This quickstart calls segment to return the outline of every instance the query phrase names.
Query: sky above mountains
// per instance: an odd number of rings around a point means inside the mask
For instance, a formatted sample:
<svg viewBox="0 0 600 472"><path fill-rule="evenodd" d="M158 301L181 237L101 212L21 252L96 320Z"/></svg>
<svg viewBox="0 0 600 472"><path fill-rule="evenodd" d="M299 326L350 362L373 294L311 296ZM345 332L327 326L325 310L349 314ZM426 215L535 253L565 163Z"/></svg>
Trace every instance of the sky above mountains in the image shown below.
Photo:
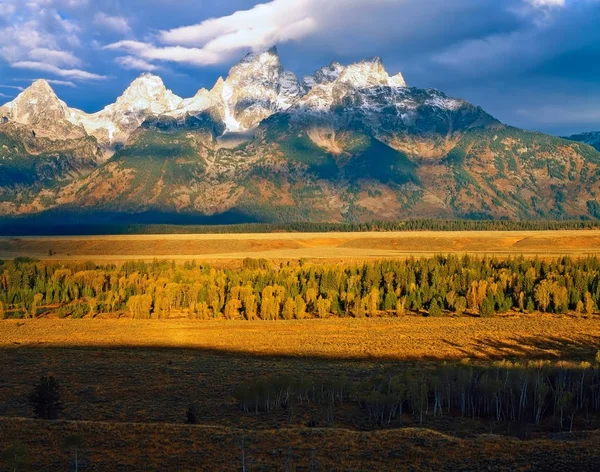
<svg viewBox="0 0 600 472"><path fill-rule="evenodd" d="M112 102L139 73L148 71L160 75L177 96L193 96L200 87L209 87L247 52L261 50L277 44L284 67L301 77L334 60L346 63L381 55L390 73L402 72L410 86L436 88L479 105L505 123L556 134L565 134L600 129L600 0L278 0L258 2L253 0L180 0L175 4L169 0L0 0L0 104L13 98L34 79L47 78L62 99L71 106L92 112Z"/></svg>

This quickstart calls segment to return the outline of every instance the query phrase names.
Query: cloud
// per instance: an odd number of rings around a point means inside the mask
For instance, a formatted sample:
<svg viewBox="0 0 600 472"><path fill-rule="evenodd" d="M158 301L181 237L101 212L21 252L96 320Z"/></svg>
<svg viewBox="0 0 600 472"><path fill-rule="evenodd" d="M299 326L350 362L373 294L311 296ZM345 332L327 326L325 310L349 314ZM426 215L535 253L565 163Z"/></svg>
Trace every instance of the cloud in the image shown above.
<svg viewBox="0 0 600 472"><path fill-rule="evenodd" d="M566 0L526 0L527 3L536 8L549 8L564 7L566 4Z"/></svg>
<svg viewBox="0 0 600 472"><path fill-rule="evenodd" d="M13 95L9 95L2 93L0 93L0 97L3 98L11 98L15 97Z"/></svg>
<svg viewBox="0 0 600 472"><path fill-rule="evenodd" d="M131 56L124 56L115 58L115 62L123 68L127 70L132 70L151 71L149 72L160 70L161 68L142 59Z"/></svg>
<svg viewBox="0 0 600 472"><path fill-rule="evenodd" d="M525 15L545 18L547 9L565 5L565 0L507 0L499 7L496 0L458 0L451 2L443 0L430 0L426 9L420 1L411 0L316 0L273 0L229 15L207 19L196 24L159 31L154 37L143 41L121 41L107 45L106 50L121 50L149 61L167 61L200 66L226 63L248 50L262 50L274 45L318 37L327 41L329 47L336 47L342 50L359 46L364 39L371 46L379 42L405 40L414 41L424 34L437 35L428 26L435 24L450 35L444 25L450 17L456 21L449 22L460 30L461 24L472 25L473 14L479 18L493 10L497 10L496 15L501 18L513 11L512 17Z"/></svg>
<svg viewBox="0 0 600 472"><path fill-rule="evenodd" d="M108 76L96 74L77 69L62 69L49 63L30 61L20 61L10 64L13 68L44 71L58 76L76 80L100 80L107 79Z"/></svg>
<svg viewBox="0 0 600 472"><path fill-rule="evenodd" d="M74 82L70 81L61 80L55 79L50 79L42 77L36 78L30 78L18 79L14 79L15 81L26 82L34 82L38 80L44 80L50 84L64 86L72 88L77 88L77 86ZM21 90L25 89L22 87L17 87Z"/></svg>
<svg viewBox="0 0 600 472"><path fill-rule="evenodd" d="M124 17L116 16L111 16L105 13L99 12L94 17L94 24L119 33L125 34L130 32L131 28L128 22Z"/></svg>
<svg viewBox="0 0 600 472"><path fill-rule="evenodd" d="M51 64L58 67L61 66L81 66L82 61L71 53L66 51L48 49L46 48L36 48L28 52L29 57L34 60L41 61Z"/></svg>
<svg viewBox="0 0 600 472"><path fill-rule="evenodd" d="M80 37L82 30L79 22L65 16L59 12L58 8L75 9L85 6L88 2L84 0L30 0L24 4L14 0L4 0L1 11L11 15L10 20L4 27L0 21L0 64L3 59L11 68L38 70L73 80L98 80L106 76L82 70L83 62L74 50L81 50L82 45Z"/></svg>
<svg viewBox="0 0 600 472"><path fill-rule="evenodd" d="M104 47L105 50L118 50L125 51L138 56L143 60L154 60L175 62L196 65L209 65L222 63L226 58L222 55L199 48L188 48L180 46L168 47L155 47L149 44L137 41L126 40L111 44Z"/></svg>
<svg viewBox="0 0 600 472"><path fill-rule="evenodd" d="M317 27L315 0L296 0L292 3L288 0L274 0L268 3L258 5L251 9L239 11L231 15L207 20L195 25L160 31L157 36L157 44L134 41L123 41L107 45L106 50L123 50L147 60L167 61L192 64L198 66L220 64L228 61L242 50L261 50L278 43L284 43L303 38L315 32ZM339 4L341 0L330 0Z"/></svg>
<svg viewBox="0 0 600 472"><path fill-rule="evenodd" d="M1 4L0 5L0 17L5 18L11 16L15 13L16 9L15 5L11 4L3 3Z"/></svg>
<svg viewBox="0 0 600 472"><path fill-rule="evenodd" d="M24 88L20 86L6 85L0 85L0 88L5 88L18 90L23 92Z"/></svg>

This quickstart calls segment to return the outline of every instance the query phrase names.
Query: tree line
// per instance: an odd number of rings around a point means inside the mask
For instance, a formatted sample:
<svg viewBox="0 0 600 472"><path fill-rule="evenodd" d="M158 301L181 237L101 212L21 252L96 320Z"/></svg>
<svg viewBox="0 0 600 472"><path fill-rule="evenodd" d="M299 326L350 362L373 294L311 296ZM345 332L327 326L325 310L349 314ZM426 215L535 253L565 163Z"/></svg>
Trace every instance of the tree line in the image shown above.
<svg viewBox="0 0 600 472"><path fill-rule="evenodd" d="M167 234L219 234L252 233L305 232L381 232L404 231L507 231L530 230L539 231L562 230L587 230L600 228L600 220L528 220L524 221L480 219L464 220L423 219L415 220L336 223L295 222L287 223L257 223L219 224L151 224L135 223L129 224L109 223L89 223L83 220L76 223L61 222L60 216L50 221L16 221L9 219L0 219L0 234L20 236L25 235L54 235Z"/></svg>
<svg viewBox="0 0 600 472"><path fill-rule="evenodd" d="M121 313L138 319L181 317L210 319L285 320L335 316L346 317L401 316L410 312L439 316L446 314L490 316L510 311L531 312L594 314L600 302L600 261L597 257L577 258L565 257L554 260L531 259L516 257L506 259L468 256L437 256L439 257L337 265L296 261L276 265L266 260L244 259L241 268L221 268L193 262L177 265L173 262L127 262L121 265L97 265L93 263L50 263L21 259L0 263L0 317L34 317L46 313L55 313L62 317L94 316L103 313Z"/></svg>
<svg viewBox="0 0 600 472"><path fill-rule="evenodd" d="M407 416L421 424L436 418L451 417L491 420L497 423L547 425L562 430L573 430L578 423L588 429L597 422L600 409L600 351L593 366L592 362L570 363L562 361L553 365L548 361L530 361L526 363L513 363L509 361L499 361L490 366L471 365L467 358L459 364L446 364L431 368L392 369L363 381L334 378L325 381L303 377L281 376L252 380L241 385L236 393L236 399L243 412L259 415L284 409L291 415L303 405L315 404L323 407L325 423L335 423L335 409L345 404L359 405L365 421L372 425L382 427L401 426Z"/></svg>

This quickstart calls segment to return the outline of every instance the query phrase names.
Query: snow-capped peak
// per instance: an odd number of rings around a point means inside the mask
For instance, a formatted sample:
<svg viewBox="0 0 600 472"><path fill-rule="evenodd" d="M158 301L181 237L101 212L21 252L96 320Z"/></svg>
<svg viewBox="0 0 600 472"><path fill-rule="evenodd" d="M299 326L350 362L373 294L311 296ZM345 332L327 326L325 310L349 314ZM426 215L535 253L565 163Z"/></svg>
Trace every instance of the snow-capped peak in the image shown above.
<svg viewBox="0 0 600 472"><path fill-rule="evenodd" d="M394 76L390 77L388 82L390 87L398 87L402 88L403 87L407 87L407 84L405 80L403 74L399 73Z"/></svg>
<svg viewBox="0 0 600 472"><path fill-rule="evenodd" d="M71 111L66 104L57 97L54 91L46 80L36 80L28 88L23 91L12 101L0 107L0 118L5 118L10 121L32 127L37 136L61 139L81 138L87 134L78 123L73 123L70 119Z"/></svg>
<svg viewBox="0 0 600 472"><path fill-rule="evenodd" d="M312 88L318 84L324 84L331 83L337 80L344 70L346 68L338 62L334 61L330 65L322 67L318 70L311 76L305 76L303 79L303 85L307 90Z"/></svg>
<svg viewBox="0 0 600 472"><path fill-rule="evenodd" d="M117 100L115 104L117 108L126 108L128 112L143 110L148 110L156 114L165 113L178 107L184 99L177 96L171 91L166 88L161 78L155 75L148 73L144 73L134 80L121 96Z"/></svg>
<svg viewBox="0 0 600 472"><path fill-rule="evenodd" d="M263 51L250 53L245 56L240 62L240 64L247 63L254 63L258 62L264 64L275 63L279 64L279 60L280 62L278 51L276 45L271 48Z"/></svg>
<svg viewBox="0 0 600 472"><path fill-rule="evenodd" d="M364 60L353 64L345 68L339 77L338 82L349 85L356 88L366 88L376 86L385 86L389 85L390 78L380 57L376 57L370 60Z"/></svg>
<svg viewBox="0 0 600 472"><path fill-rule="evenodd" d="M48 95L56 97L56 95L54 91L50 85L46 80L42 79L38 79L33 82L23 93L39 93Z"/></svg>

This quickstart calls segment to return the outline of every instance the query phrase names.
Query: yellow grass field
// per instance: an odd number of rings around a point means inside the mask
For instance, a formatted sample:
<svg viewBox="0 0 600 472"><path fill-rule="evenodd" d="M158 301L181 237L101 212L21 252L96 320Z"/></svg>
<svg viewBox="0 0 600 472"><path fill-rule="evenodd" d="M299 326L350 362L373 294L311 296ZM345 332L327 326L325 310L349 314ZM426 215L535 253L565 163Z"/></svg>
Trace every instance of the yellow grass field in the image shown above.
<svg viewBox="0 0 600 472"><path fill-rule="evenodd" d="M341 319L290 321L198 321L176 320L91 319L73 320L44 319L0 322L0 349L47 348L157 348L201 350L239 355L307 358L411 361L416 360L460 360L466 357L487 361L510 358L533 359L593 360L596 352L600 347L600 323L595 319L576 319L568 316L546 315L521 315L487 319L467 317L457 318L426 318L414 316L374 319Z"/></svg>
<svg viewBox="0 0 600 472"><path fill-rule="evenodd" d="M70 260L119 261L136 259L149 260L156 259L226 261L243 259L248 257L274 260L297 259L319 259L353 261L377 258L403 258L411 256L430 256L443 253L491 255L505 256L516 255L555 257L566 255L582 256L600 254L600 231L594 230L579 231L447 232L325 233L214 234L182 235L75 236L71 237L0 237L0 259L10 259L21 256L26 256L46 260Z"/></svg>

